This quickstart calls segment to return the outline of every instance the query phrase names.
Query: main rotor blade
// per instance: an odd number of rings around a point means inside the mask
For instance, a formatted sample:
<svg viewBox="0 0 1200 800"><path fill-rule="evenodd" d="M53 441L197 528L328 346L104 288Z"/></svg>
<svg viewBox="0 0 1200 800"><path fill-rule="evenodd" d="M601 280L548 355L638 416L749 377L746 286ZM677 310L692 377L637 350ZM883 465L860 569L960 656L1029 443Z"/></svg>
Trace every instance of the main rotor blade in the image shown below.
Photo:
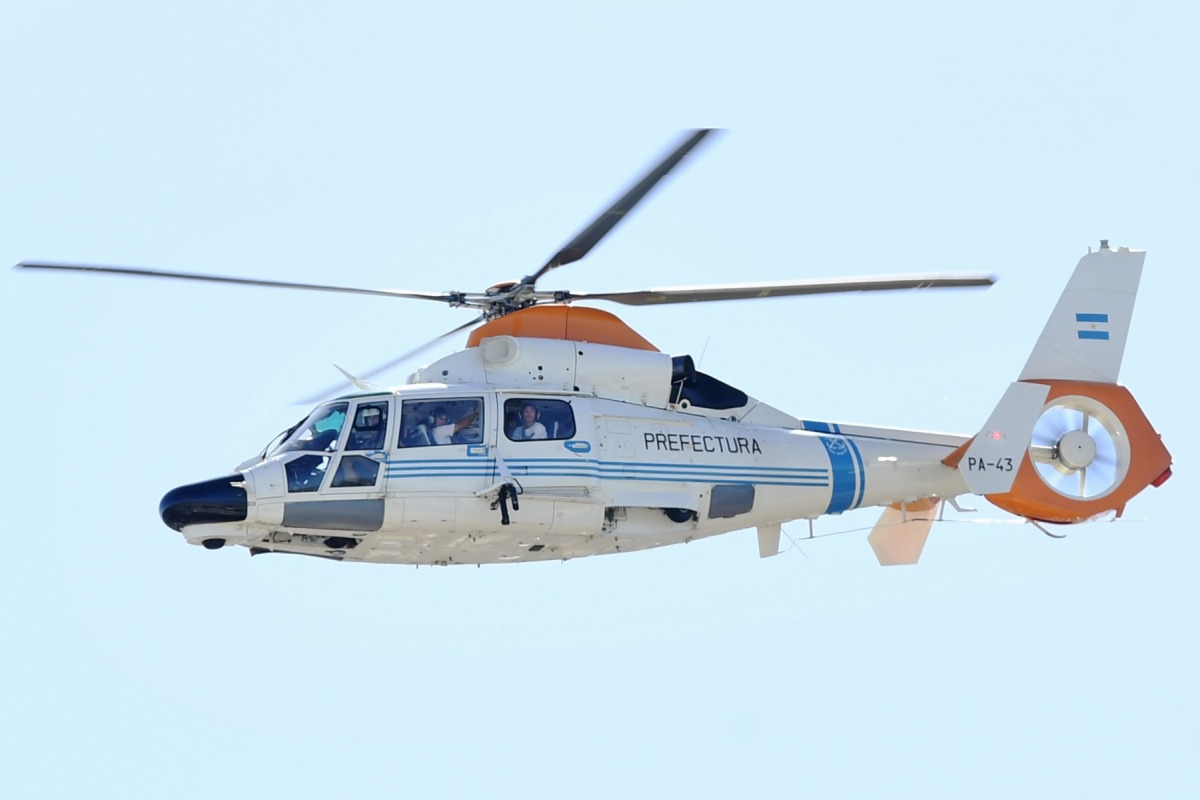
<svg viewBox="0 0 1200 800"><path fill-rule="evenodd" d="M267 287L382 296L451 302L452 296L448 293L418 292L384 289L369 289L255 279L140 268L77 264L26 261L16 264L15 268L129 275L133 276L176 279Z"/></svg>
<svg viewBox="0 0 1200 800"><path fill-rule="evenodd" d="M532 285L547 272L558 267L581 259L631 211L654 187L657 183L677 166L713 129L699 129L690 133L680 145L610 207L580 232L535 273L525 279L525 283Z"/></svg>
<svg viewBox="0 0 1200 800"><path fill-rule="evenodd" d="M569 300L604 300L630 305L652 305L676 303L750 299L819 294L912 289L977 287L987 287L996 283L996 276L980 274L930 274L854 278L805 280L777 283L750 283L676 287L638 291L600 293L586 292L569 292Z"/></svg>
<svg viewBox="0 0 1200 800"><path fill-rule="evenodd" d="M471 321L458 326L400 355L393 359L366 372L355 376L361 381L365 381L413 358L432 347L443 340L472 327L483 321L485 317L481 315ZM346 380L295 402L310 405L326 399L340 392L344 392L351 383Z"/></svg>

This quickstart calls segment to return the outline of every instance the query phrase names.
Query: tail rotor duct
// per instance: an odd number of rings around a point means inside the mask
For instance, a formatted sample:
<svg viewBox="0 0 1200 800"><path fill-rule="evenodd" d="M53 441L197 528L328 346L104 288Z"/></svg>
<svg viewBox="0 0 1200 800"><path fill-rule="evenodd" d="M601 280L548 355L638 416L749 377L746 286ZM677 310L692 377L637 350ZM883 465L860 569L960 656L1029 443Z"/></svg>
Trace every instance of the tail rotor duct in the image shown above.
<svg viewBox="0 0 1200 800"><path fill-rule="evenodd" d="M1103 497L1121 483L1127 473L1130 461L1129 437L1119 418L1107 406L1092 398L1076 395L1068 395L1055 399L1046 406L1034 429L1029 454L1039 477L1052 490L1068 498L1085 500Z"/></svg>

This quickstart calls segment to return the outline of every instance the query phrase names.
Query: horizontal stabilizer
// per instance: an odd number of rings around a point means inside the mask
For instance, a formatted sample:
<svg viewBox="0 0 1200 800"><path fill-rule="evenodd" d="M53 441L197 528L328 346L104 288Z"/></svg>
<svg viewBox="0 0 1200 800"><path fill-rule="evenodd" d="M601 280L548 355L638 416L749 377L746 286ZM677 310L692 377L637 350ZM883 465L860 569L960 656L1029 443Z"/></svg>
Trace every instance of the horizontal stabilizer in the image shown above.
<svg viewBox="0 0 1200 800"><path fill-rule="evenodd" d="M887 507L867 538L880 564L884 566L917 564L932 525L940 512L941 499L929 498L910 505L921 509Z"/></svg>
<svg viewBox="0 0 1200 800"><path fill-rule="evenodd" d="M1043 410L1049 387L1042 384L1014 382L1009 387L980 432L968 443L964 452L958 451L946 460L957 459L957 467L965 479L971 492L977 494L991 494L1009 491L1020 467L1034 428Z"/></svg>

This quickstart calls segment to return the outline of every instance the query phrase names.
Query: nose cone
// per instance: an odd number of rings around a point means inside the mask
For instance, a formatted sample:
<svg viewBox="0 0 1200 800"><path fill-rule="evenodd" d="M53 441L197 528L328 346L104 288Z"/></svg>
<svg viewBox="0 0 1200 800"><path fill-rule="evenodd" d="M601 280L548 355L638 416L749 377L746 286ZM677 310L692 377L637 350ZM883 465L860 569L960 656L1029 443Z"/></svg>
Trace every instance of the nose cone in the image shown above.
<svg viewBox="0 0 1200 800"><path fill-rule="evenodd" d="M240 522L246 520L248 505L243 475L233 475L179 487L168 492L160 503L160 514L165 524L178 532L189 525Z"/></svg>

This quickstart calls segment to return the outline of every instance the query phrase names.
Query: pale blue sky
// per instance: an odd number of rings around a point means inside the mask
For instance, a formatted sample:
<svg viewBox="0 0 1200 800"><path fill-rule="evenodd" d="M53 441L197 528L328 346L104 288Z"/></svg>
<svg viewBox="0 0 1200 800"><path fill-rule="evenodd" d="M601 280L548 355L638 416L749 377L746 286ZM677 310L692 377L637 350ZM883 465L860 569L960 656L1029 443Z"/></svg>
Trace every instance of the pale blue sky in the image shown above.
<svg viewBox="0 0 1200 800"><path fill-rule="evenodd" d="M990 292L824 298L621 311L622 318L667 352L703 355L703 369L798 416L974 432L1018 371L1076 260L1101 238L1149 251L1123 376L1176 458L1174 480L1133 500L1123 522L1079 527L1057 542L1024 525L949 522L936 527L918 568L879 569L865 541L873 510L820 522L818 533L844 532L760 561L752 531L642 554L540 565L437 569L352 565L188 547L157 518L158 499L170 487L223 474L304 412L291 403L337 378L332 363L361 371L467 319L464 312L371 298L2 271L5 418L17 422L3 501L0 791L7 797L1066 797L1191 796L1200 791L1196 561L1193 500L1194 396L1183 378L1195 365L1198 16L1183 3L852 4L575 3L345 4L7 2L0 17L0 262L50 258L374 287L475 290L534 270L689 127L726 128L589 257L544 279L544 288L616 290L668 285L943 270L998 272Z"/></svg>

